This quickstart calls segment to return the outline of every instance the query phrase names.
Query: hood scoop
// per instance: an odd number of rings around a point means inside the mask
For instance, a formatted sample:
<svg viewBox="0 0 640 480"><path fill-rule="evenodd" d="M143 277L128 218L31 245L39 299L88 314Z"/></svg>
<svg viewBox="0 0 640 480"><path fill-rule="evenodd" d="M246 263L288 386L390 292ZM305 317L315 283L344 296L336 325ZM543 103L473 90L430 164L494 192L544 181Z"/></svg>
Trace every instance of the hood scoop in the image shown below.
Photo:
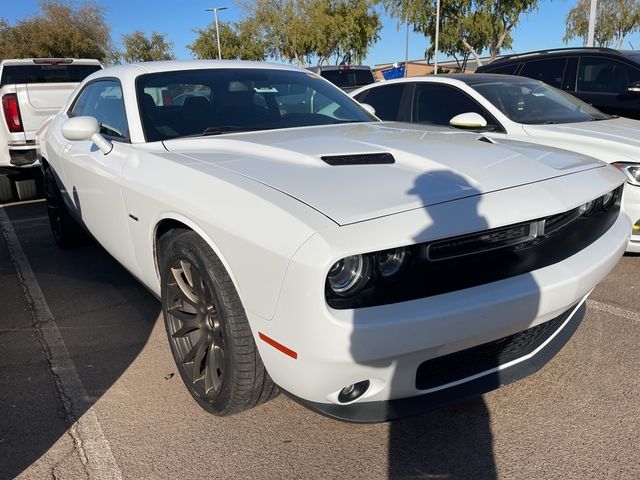
<svg viewBox="0 0 640 480"><path fill-rule="evenodd" d="M393 164L395 163L395 159L391 153L383 153L357 154L322 156L321 159L328 164L334 166L359 165Z"/></svg>

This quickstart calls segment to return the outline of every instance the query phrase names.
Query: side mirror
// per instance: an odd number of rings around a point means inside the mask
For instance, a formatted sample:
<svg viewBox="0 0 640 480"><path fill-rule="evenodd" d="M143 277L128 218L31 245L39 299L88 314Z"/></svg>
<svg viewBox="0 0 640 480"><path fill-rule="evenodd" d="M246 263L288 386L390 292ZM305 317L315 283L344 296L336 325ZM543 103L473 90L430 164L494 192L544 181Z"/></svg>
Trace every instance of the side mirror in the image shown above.
<svg viewBox="0 0 640 480"><path fill-rule="evenodd" d="M113 145L99 133L100 129L99 123L94 117L84 116L70 118L63 123L61 128L64 138L71 141L81 141L90 140L106 155L112 150Z"/></svg>
<svg viewBox="0 0 640 480"><path fill-rule="evenodd" d="M451 118L449 124L455 128L468 130L483 129L487 128L487 122L482 116L477 113L473 112L467 112L455 116Z"/></svg>
<svg viewBox="0 0 640 480"><path fill-rule="evenodd" d="M638 96L640 96L640 82L633 82L627 86L627 91L629 95Z"/></svg>
<svg viewBox="0 0 640 480"><path fill-rule="evenodd" d="M375 115L375 109L374 107L370 105L365 103L361 103L361 106L368 112L373 115Z"/></svg>

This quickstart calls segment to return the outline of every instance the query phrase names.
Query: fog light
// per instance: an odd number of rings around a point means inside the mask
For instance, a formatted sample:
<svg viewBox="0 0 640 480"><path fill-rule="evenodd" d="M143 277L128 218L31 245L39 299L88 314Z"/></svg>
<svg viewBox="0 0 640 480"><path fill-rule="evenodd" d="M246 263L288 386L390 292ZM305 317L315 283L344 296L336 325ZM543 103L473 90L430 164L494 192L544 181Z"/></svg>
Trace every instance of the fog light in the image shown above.
<svg viewBox="0 0 640 480"><path fill-rule="evenodd" d="M341 403L348 403L353 401L357 399L363 395L368 389L370 384L369 380L365 380L345 387L342 389L338 396L338 401Z"/></svg>

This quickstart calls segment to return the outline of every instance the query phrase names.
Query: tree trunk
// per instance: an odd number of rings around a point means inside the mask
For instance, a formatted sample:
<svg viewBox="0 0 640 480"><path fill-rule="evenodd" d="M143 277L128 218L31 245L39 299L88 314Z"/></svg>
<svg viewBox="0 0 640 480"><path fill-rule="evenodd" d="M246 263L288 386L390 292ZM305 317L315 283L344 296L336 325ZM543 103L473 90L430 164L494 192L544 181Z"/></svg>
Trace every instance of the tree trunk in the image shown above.
<svg viewBox="0 0 640 480"><path fill-rule="evenodd" d="M490 56L489 63L495 60L499 53L502 45L504 42L512 27L512 25L508 25L499 36L496 44L491 47L490 52Z"/></svg>
<svg viewBox="0 0 640 480"><path fill-rule="evenodd" d="M466 40L462 39L463 44L474 57L475 61L476 59L477 66L481 66L483 65L481 60L478 54L475 50ZM466 61L465 63L465 69L466 67Z"/></svg>

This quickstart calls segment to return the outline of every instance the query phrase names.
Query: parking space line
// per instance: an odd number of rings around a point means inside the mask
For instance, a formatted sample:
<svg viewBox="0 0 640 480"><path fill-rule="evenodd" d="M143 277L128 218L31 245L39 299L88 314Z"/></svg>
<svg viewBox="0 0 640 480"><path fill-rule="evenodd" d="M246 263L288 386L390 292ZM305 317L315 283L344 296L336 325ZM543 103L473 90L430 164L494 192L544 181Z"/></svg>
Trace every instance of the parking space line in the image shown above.
<svg viewBox="0 0 640 480"><path fill-rule="evenodd" d="M11 259L20 281L31 312L33 327L37 330L44 354L50 366L60 398L64 406L67 418L71 426L68 431L73 440L81 461L90 479L118 480L123 478L94 409L87 400L88 396L60 333L54 317L47 303L5 210L0 205L0 229L7 243Z"/></svg>
<svg viewBox="0 0 640 480"><path fill-rule="evenodd" d="M640 313L635 312L611 305L593 300L588 300L587 303L588 307L607 313L633 321L633 322L640 323Z"/></svg>

